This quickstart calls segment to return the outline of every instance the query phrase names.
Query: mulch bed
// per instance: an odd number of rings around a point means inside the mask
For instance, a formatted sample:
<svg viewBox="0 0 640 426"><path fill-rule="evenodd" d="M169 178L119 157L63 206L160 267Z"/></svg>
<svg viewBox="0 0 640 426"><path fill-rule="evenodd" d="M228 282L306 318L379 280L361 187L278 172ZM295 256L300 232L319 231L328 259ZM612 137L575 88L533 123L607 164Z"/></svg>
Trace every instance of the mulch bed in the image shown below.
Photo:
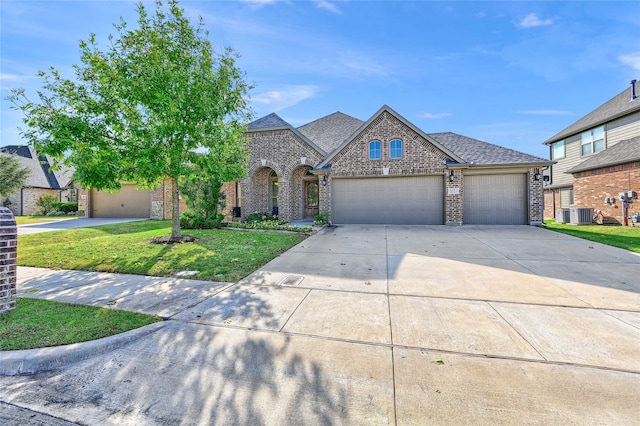
<svg viewBox="0 0 640 426"><path fill-rule="evenodd" d="M151 244L175 244L188 243L197 241L197 238L189 235L183 235L181 238L175 239L170 236L156 237L151 240Z"/></svg>

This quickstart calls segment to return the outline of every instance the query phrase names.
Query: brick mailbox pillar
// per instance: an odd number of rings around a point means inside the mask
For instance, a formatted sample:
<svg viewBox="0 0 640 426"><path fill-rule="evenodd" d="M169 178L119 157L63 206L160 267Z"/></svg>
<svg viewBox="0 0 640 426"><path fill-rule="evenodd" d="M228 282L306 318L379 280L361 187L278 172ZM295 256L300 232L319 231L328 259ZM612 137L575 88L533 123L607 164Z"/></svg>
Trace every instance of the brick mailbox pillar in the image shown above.
<svg viewBox="0 0 640 426"><path fill-rule="evenodd" d="M17 246L17 228L15 219L12 213L8 208L0 207L0 314L11 310L16 307L16 280Z"/></svg>

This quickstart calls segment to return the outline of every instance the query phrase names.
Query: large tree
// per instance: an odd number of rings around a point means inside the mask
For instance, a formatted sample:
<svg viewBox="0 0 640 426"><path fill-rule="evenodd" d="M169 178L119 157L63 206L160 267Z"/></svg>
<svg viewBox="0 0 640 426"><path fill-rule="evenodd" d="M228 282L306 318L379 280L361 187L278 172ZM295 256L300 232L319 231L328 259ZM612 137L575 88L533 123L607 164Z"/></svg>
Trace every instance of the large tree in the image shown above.
<svg viewBox="0 0 640 426"><path fill-rule="evenodd" d="M80 41L81 65L74 65L75 79L66 79L54 68L39 73L44 87L38 94L38 102L30 101L22 89L14 90L10 98L24 113L24 123L28 126L21 133L38 151L77 169L74 176L84 187L116 191L124 181L135 182L141 187L152 188L164 179L170 179L172 186L173 221L171 240L181 239L179 216L179 189L181 180L193 178L195 161L203 164L197 170L210 170L225 181L235 179L245 174L247 157L242 137L250 115L247 92L251 87L243 80L243 74L236 64L237 56L229 47L222 52L214 52L201 18L197 26L192 26L175 0L170 0L166 7L157 0L155 13L151 17L141 2L137 6L139 16L137 28L131 29L123 19L116 25L117 37L109 36L109 46L103 51L93 33L87 41Z"/></svg>
<svg viewBox="0 0 640 426"><path fill-rule="evenodd" d="M29 175L29 170L21 167L20 163L14 156L10 155L0 154L0 197L7 197L11 195L21 188L24 184Z"/></svg>

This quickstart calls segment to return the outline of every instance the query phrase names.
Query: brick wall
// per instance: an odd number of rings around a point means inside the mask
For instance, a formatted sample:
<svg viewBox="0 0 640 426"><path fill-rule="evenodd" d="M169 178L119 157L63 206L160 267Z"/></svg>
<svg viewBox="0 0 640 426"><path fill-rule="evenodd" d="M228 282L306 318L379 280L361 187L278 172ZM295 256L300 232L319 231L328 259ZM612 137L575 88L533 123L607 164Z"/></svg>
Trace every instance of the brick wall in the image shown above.
<svg viewBox="0 0 640 426"><path fill-rule="evenodd" d="M385 111L368 125L353 141L333 158L331 170L331 175L341 177L350 176L383 176L383 168L388 168L388 175L408 175L443 174L446 166L446 156L426 140L391 114ZM403 143L402 159L389 159L389 144L392 139L400 139ZM381 141L381 160L369 160L369 143L374 140Z"/></svg>
<svg viewBox="0 0 640 426"><path fill-rule="evenodd" d="M582 172L574 173L574 207L588 207L601 210L604 216L604 221L608 223L622 223L622 202L618 197L619 193L631 190L640 193L640 161L621 165ZM640 211L640 200L632 200L628 214ZM615 203L609 204L604 202L605 198L615 198Z"/></svg>
<svg viewBox="0 0 640 426"><path fill-rule="evenodd" d="M560 193L558 189L549 189L544 191L544 219L555 219L555 211L561 208L560 197Z"/></svg>
<svg viewBox="0 0 640 426"><path fill-rule="evenodd" d="M308 170L321 161L322 154L313 149L291 130L275 130L273 131L255 132L249 134L248 148L250 155L248 166L248 176L240 182L242 202L242 216L256 212L267 212L269 205L269 176L273 170L277 174L279 191L278 196L279 217L288 220L301 219L303 193L304 189L302 179Z"/></svg>
<svg viewBox="0 0 640 426"><path fill-rule="evenodd" d="M24 188L22 192L22 215L40 214L40 207L37 206L36 203L41 196L46 194L55 196L58 201L62 200L61 199L61 190L39 188Z"/></svg>
<svg viewBox="0 0 640 426"><path fill-rule="evenodd" d="M17 250L17 229L15 219L10 209L4 207L0 207L0 314L16 308L16 272Z"/></svg>
<svg viewBox="0 0 640 426"><path fill-rule="evenodd" d="M528 175L528 184L529 192L528 196L529 200L529 223L532 225L537 225L542 224L544 215L544 207L543 184L542 176L539 174L539 180L535 180L535 175L540 171L535 168L530 168Z"/></svg>
<svg viewBox="0 0 640 426"><path fill-rule="evenodd" d="M461 225L463 222L463 209L464 191L462 173L459 169L455 171L451 170L452 175L447 174L445 178L445 223L448 225Z"/></svg>

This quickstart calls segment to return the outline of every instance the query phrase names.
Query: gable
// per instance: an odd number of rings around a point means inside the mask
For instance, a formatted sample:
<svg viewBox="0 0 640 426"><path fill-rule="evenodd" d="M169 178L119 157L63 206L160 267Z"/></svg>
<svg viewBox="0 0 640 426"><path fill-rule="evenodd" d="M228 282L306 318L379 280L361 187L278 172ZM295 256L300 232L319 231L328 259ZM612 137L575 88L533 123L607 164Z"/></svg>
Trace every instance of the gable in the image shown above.
<svg viewBox="0 0 640 426"><path fill-rule="evenodd" d="M443 173L449 156L431 141L388 110L384 110L375 116L341 147L323 163L330 161L333 176L368 176L385 174L385 169L388 169L387 173L393 175ZM402 140L402 158L390 158L390 142L395 139ZM381 158L374 160L369 159L369 145L370 141L380 141L381 147Z"/></svg>

